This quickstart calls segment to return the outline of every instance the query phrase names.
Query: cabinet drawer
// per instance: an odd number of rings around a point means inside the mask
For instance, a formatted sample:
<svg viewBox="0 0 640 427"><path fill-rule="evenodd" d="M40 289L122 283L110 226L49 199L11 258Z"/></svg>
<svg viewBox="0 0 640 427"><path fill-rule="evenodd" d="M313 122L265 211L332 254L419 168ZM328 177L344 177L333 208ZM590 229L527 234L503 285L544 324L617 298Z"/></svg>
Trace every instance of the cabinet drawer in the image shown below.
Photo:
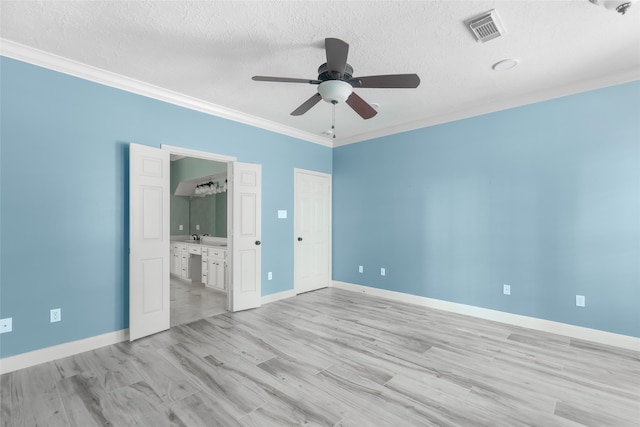
<svg viewBox="0 0 640 427"><path fill-rule="evenodd" d="M187 244L183 243L174 243L171 245L171 249L178 252L187 252Z"/></svg>
<svg viewBox="0 0 640 427"><path fill-rule="evenodd" d="M188 252L191 254L201 255L202 251L202 249L200 246L196 245L189 245L188 248Z"/></svg>
<svg viewBox="0 0 640 427"><path fill-rule="evenodd" d="M208 250L207 248L207 253L208 257L224 259L226 256L226 251L222 250L214 249L209 248Z"/></svg>

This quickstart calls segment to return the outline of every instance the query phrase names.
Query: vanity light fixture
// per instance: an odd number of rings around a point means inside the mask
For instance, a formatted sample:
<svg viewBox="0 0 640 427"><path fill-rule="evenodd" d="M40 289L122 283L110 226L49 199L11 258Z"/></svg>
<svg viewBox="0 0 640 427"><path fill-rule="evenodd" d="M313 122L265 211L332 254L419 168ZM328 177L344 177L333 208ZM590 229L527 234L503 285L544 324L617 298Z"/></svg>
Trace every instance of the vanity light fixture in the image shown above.
<svg viewBox="0 0 640 427"><path fill-rule="evenodd" d="M210 181L197 185L194 190L193 195L202 197L215 194L222 193L227 191L227 180L225 179L223 184L221 181L219 182Z"/></svg>

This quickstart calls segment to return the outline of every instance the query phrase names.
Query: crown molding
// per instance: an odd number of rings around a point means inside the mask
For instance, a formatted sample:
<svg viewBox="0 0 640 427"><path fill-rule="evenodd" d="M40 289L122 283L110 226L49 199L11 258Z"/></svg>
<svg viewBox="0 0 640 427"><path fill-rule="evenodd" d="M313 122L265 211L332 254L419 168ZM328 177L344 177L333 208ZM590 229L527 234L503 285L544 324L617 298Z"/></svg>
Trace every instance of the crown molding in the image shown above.
<svg viewBox="0 0 640 427"><path fill-rule="evenodd" d="M507 100L469 107L428 119L410 122L376 131L363 133L348 137L341 138L332 145L336 147L378 138L446 123L483 115L567 96L640 80L640 70L628 70L623 72L601 78L578 82L571 85L531 93Z"/></svg>
<svg viewBox="0 0 640 427"><path fill-rule="evenodd" d="M333 147L333 141L326 138L231 109L172 91L118 74L95 67L2 38L0 38L0 55L34 65L136 94L186 108L237 122L288 136L309 142L329 147Z"/></svg>
<svg viewBox="0 0 640 427"><path fill-rule="evenodd" d="M472 106L435 117L406 123L374 131L333 140L317 135L204 101L121 75L43 51L5 39L0 38L0 55L115 88L208 114L328 147L337 147L464 119L536 103L633 81L640 80L640 70L629 70L598 79L576 82L575 84L532 93L502 101Z"/></svg>

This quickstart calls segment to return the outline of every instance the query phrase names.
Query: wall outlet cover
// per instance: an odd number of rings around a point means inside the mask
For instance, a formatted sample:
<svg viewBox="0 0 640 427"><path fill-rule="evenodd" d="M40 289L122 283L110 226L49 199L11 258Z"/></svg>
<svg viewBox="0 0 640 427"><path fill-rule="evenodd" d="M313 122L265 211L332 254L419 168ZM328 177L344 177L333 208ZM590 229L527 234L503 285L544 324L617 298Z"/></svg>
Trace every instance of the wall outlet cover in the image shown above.
<svg viewBox="0 0 640 427"><path fill-rule="evenodd" d="M506 295L510 295L510 285L506 284L503 284L503 294Z"/></svg>
<svg viewBox="0 0 640 427"><path fill-rule="evenodd" d="M359 268L358 269L359 273L363 273L363 266L361 265L357 267Z"/></svg>
<svg viewBox="0 0 640 427"><path fill-rule="evenodd" d="M61 321L61 309L59 308L55 309L51 309L50 312L50 322L52 323Z"/></svg>
<svg viewBox="0 0 640 427"><path fill-rule="evenodd" d="M268 272L267 279L268 280L272 280L272 272Z"/></svg>
<svg viewBox="0 0 640 427"><path fill-rule="evenodd" d="M381 268L380 272L381 276L385 276L386 274L386 270L385 268Z"/></svg>
<svg viewBox="0 0 640 427"><path fill-rule="evenodd" d="M585 307L586 305L586 301L585 296L581 295L576 295L576 306L581 307Z"/></svg>
<svg viewBox="0 0 640 427"><path fill-rule="evenodd" d="M281 219L286 219L287 217L287 211L285 210L278 210L277 215L278 218Z"/></svg>

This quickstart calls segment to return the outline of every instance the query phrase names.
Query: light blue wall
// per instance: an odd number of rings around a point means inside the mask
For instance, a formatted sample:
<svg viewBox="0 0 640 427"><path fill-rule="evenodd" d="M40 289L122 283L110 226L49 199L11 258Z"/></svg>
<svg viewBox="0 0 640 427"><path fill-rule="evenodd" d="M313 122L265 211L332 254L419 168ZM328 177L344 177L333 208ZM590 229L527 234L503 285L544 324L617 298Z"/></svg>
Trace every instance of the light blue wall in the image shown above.
<svg viewBox="0 0 640 427"><path fill-rule="evenodd" d="M2 57L0 61L1 109L1 170L0 317L13 317L13 332L1 336L0 358L122 329L128 326L128 143L133 142L156 147L165 144L238 157L240 161L262 164L263 192L262 237L263 291L265 295L293 288L293 219L277 220L277 209L293 210L293 168L301 168L331 173L333 156L328 148L161 102ZM49 309L62 308L62 322L49 324ZM273 271L273 281L266 281L266 271Z"/></svg>
<svg viewBox="0 0 640 427"><path fill-rule="evenodd" d="M640 262L640 84L636 82L339 148L330 149L7 59L0 58L0 317L13 317L13 332L0 337L0 358L126 328L128 324L128 143L133 142L157 147L165 144L235 156L241 161L263 165L263 295L293 288L293 168L301 168L334 174L333 257L334 279L367 285L636 336L640 336ZM62 323L49 324L49 308L62 307ZM587 296L587 308L575 308L574 299L577 293ZM502 283L512 284L512 296L501 295ZM278 209L289 210L289 220L276 219ZM387 277L379 276L379 267L387 267ZM274 281L266 281L266 271L273 271ZM365 265L365 274L357 274L357 265Z"/></svg>
<svg viewBox="0 0 640 427"><path fill-rule="evenodd" d="M342 147L334 150L333 171L333 279L640 337L640 109L640 82L635 82ZM575 307L575 294L586 295L586 308ZM502 284L511 284L511 296L502 295ZM380 276L380 266L387 269L385 278ZM364 265L365 274L358 274L358 265Z"/></svg>

